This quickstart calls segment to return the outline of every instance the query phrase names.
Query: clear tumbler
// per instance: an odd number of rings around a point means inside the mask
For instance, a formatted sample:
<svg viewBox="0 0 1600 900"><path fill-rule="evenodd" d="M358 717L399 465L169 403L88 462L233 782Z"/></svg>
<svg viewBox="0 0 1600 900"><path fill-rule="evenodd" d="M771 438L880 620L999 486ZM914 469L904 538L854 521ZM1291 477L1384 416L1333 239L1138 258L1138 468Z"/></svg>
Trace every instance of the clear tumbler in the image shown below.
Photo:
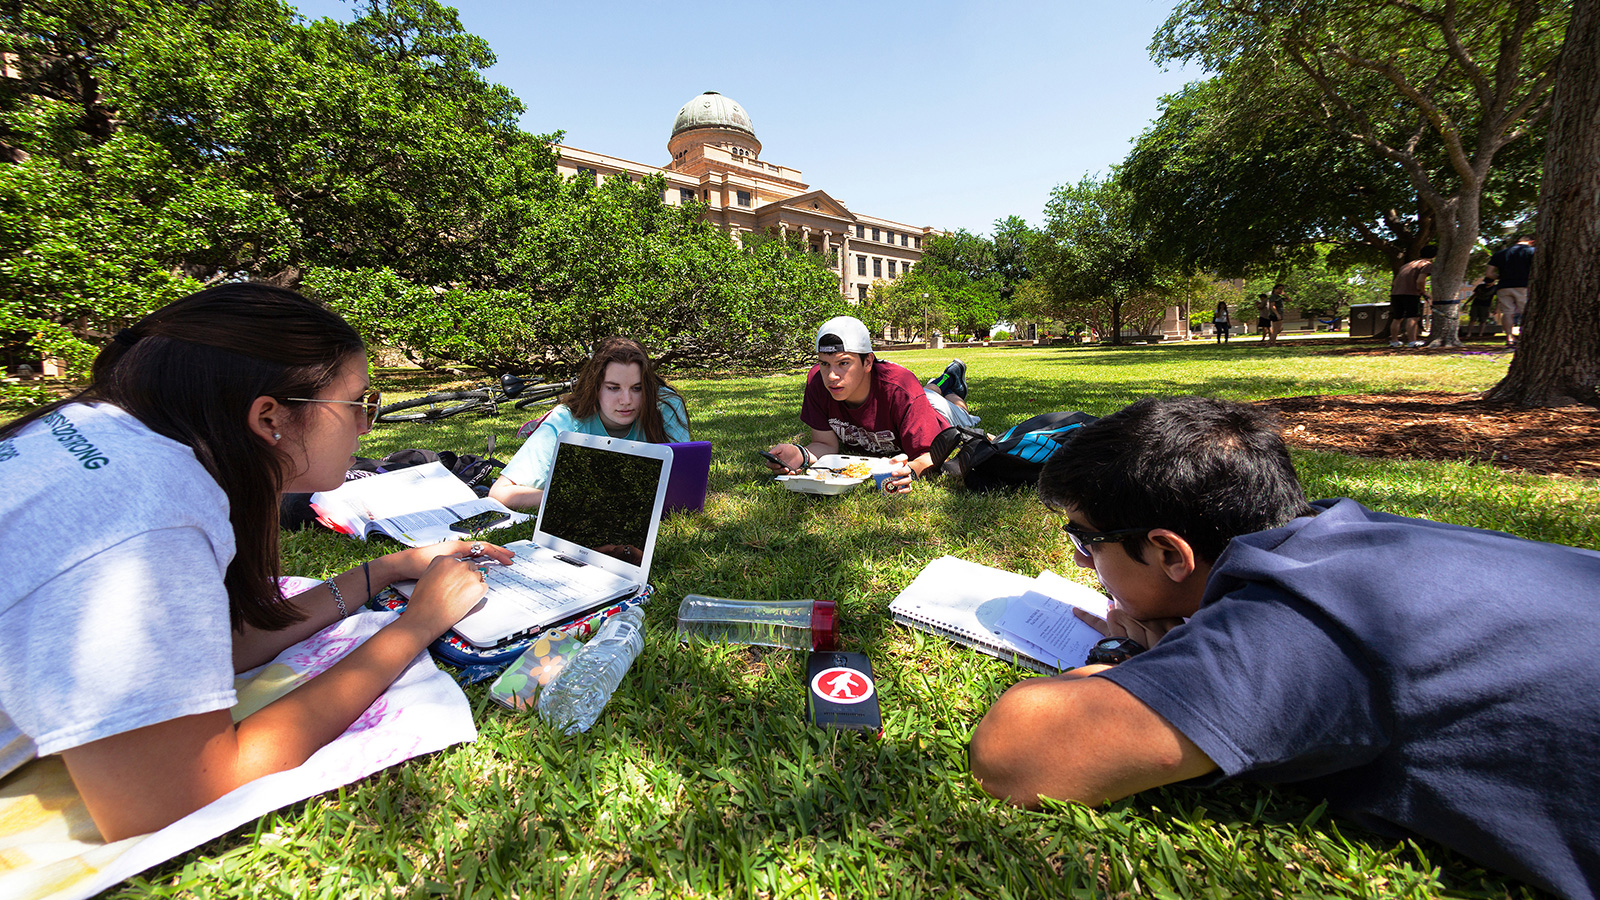
<svg viewBox="0 0 1600 900"><path fill-rule="evenodd" d="M831 651L838 648L838 621L834 602L828 600L756 601L689 595L679 605L677 627L680 639L686 642L692 638L712 642L751 644L805 650Z"/></svg>

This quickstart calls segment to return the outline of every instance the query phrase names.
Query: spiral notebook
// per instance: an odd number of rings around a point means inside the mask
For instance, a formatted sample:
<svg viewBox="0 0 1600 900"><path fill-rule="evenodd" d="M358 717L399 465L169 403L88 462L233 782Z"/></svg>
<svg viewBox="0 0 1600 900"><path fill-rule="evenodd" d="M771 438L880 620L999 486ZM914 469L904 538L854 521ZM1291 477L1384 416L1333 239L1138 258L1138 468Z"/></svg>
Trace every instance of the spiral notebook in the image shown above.
<svg viewBox="0 0 1600 900"><path fill-rule="evenodd" d="M935 634L1039 672L1053 673L1082 665L1090 647L1102 636L1071 613L1076 606L1104 618L1108 601L1103 595L1047 571L1035 579L946 555L928 564L889 606L896 622Z"/></svg>

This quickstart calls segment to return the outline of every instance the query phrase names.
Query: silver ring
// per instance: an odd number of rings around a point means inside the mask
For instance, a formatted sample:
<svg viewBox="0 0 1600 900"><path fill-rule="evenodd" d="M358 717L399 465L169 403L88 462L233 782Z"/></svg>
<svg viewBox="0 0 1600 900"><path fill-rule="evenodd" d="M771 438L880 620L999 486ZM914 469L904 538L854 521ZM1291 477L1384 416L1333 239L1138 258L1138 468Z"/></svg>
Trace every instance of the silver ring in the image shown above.
<svg viewBox="0 0 1600 900"><path fill-rule="evenodd" d="M483 551L483 544L480 542L474 542L469 548L469 556L474 557L478 557L482 555Z"/></svg>

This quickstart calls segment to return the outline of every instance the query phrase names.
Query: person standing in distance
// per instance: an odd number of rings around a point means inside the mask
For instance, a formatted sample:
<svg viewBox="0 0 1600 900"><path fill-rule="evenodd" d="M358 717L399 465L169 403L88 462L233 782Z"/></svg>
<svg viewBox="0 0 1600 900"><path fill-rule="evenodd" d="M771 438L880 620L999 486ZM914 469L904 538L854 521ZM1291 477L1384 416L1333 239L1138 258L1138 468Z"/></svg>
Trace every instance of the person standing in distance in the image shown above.
<svg viewBox="0 0 1600 900"><path fill-rule="evenodd" d="M1220 344L1229 342L1231 327L1231 317L1226 301L1218 301L1212 320L1217 343Z"/></svg>
<svg viewBox="0 0 1600 900"><path fill-rule="evenodd" d="M1285 284L1279 283L1274 285L1271 292L1267 297L1269 328L1269 343L1275 344L1281 331L1285 314L1286 304L1290 298L1285 294Z"/></svg>
<svg viewBox="0 0 1600 900"><path fill-rule="evenodd" d="M1533 258L1536 250L1535 237L1528 235L1519 235L1516 243L1493 254L1486 269L1486 275L1497 278L1498 315L1506 340L1506 347L1515 347L1515 329L1526 309Z"/></svg>
<svg viewBox="0 0 1600 900"><path fill-rule="evenodd" d="M1421 251L1419 258L1403 265L1394 276L1391 286L1391 348L1416 348L1424 345L1419 339L1420 323L1428 279L1433 269L1433 259L1437 252L1437 247L1427 246Z"/></svg>

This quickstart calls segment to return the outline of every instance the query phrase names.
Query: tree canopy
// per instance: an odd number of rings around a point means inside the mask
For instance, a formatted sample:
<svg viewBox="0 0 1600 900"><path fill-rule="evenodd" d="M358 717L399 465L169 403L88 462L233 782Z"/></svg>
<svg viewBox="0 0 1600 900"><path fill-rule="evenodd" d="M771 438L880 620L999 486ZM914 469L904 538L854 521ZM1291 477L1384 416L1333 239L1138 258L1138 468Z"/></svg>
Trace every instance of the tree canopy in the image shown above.
<svg viewBox="0 0 1600 900"><path fill-rule="evenodd" d="M1438 284L1460 284L1480 233L1484 196L1497 155L1510 144L1530 141L1549 107L1556 59L1570 4L1553 0L1278 0L1262 3L1233 0L1184 0L1157 34L1151 51L1158 60L1191 60L1239 82L1273 86L1289 105L1310 112L1335 135L1404 173L1439 241ZM1295 104L1299 97L1314 97L1314 104Z"/></svg>
<svg viewBox="0 0 1600 900"><path fill-rule="evenodd" d="M1434 211L1421 200L1400 164L1374 154L1333 129L1321 112L1321 92L1304 80L1273 71L1270 82L1261 82L1260 73L1241 66L1191 85L1163 100L1161 116L1138 140L1117 175L1134 196L1135 215L1148 230L1157 254L1185 266L1239 277L1252 269L1273 269L1306 257L1318 246L1332 246L1336 263L1384 264L1393 272L1435 238ZM1528 139L1515 142L1500 152L1484 186L1482 227L1498 231L1530 216L1537 189L1543 131L1536 123ZM1436 175L1449 166L1439 143L1429 139L1416 148Z"/></svg>
<svg viewBox="0 0 1600 900"><path fill-rule="evenodd" d="M506 241L470 284L439 285L410 278L391 268L369 269L314 268L307 273L306 289L327 299L371 340L478 367L490 372L537 371L560 375L578 366L598 340L616 332L629 335L650 347L660 364L764 363L802 358L810 347L800 338L818 322L842 310L835 277L815 256L771 239L741 249L721 230L700 220L696 207L664 204L661 179L609 178L601 185L550 175L540 193L517 196L511 208L490 219Z"/></svg>
<svg viewBox="0 0 1600 900"><path fill-rule="evenodd" d="M1012 216L995 222L993 240L962 229L926 239L924 256L905 277L876 285L863 313L880 326L893 326L919 333L927 328L987 336L998 322L1010 320L1018 313L1012 296L1030 275L1028 254L1037 235L1020 217Z"/></svg>
<svg viewBox="0 0 1600 900"><path fill-rule="evenodd" d="M516 125L523 106L508 90L482 77L495 58L484 40L464 32L454 11L433 0L365 0L354 22L307 21L276 0L21 0L0 10L0 51L11 55L20 78L0 79L0 328L35 354L64 357L81 372L101 344L133 318L209 281L248 278L307 288L353 316L372 340L401 340L417 358L456 361L499 370L565 366L598 336L625 330L670 359L705 363L793 355L803 343L794 317L839 307L837 287L815 261L767 248L743 253L727 235L700 225L691 210L662 204L660 183L567 183L555 173L560 135L527 135ZM785 307L783 316L756 310L767 300Z"/></svg>
<svg viewBox="0 0 1600 900"><path fill-rule="evenodd" d="M1159 323L1177 287L1173 280L1177 272L1159 261L1144 230L1135 220L1131 194L1113 178L1086 176L1076 183L1056 187L1045 209L1046 225L1034 243L1030 266L1041 289L1028 292L1033 314L1067 321L1082 321L1119 344L1124 324L1133 324L1139 333L1146 333Z"/></svg>

